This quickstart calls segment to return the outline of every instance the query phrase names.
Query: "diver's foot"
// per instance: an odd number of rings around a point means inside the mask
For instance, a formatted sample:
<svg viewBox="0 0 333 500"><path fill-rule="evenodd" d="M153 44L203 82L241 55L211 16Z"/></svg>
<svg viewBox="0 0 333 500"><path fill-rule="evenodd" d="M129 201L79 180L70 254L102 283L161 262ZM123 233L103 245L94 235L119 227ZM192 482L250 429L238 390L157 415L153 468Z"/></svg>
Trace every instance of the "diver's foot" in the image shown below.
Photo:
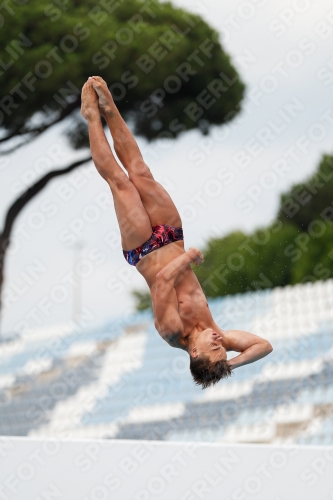
<svg viewBox="0 0 333 500"><path fill-rule="evenodd" d="M83 86L81 96L81 113L83 117L87 120L94 119L92 118L98 117L99 119L98 97L91 83L87 81Z"/></svg>
<svg viewBox="0 0 333 500"><path fill-rule="evenodd" d="M105 81L101 77L97 76L92 76L94 77L89 77L88 81L90 82L98 96L99 104L98 102L100 113L105 117L107 115L112 116L114 105L114 101Z"/></svg>

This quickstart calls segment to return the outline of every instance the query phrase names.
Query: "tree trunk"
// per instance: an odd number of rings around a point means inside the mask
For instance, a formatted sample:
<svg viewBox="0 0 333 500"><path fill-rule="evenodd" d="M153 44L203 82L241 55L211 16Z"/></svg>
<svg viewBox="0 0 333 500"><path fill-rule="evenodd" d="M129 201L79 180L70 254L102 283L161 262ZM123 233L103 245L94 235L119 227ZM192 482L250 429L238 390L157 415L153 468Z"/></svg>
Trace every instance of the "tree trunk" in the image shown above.
<svg viewBox="0 0 333 500"><path fill-rule="evenodd" d="M1 296L3 283L4 275L3 271L4 267L4 263L7 247L8 249L8 243L1 235L0 238L0 333L1 331L2 311L2 307Z"/></svg>
<svg viewBox="0 0 333 500"><path fill-rule="evenodd" d="M14 223L17 217L21 211L31 199L32 199L47 185L49 181L56 177L66 174L85 163L91 160L91 156L81 159L62 169L54 170L46 174L28 189L12 203L7 212L5 219L4 229L0 234L0 326L1 328L2 312L2 290L4 279L4 267L6 251L10 243L10 239Z"/></svg>

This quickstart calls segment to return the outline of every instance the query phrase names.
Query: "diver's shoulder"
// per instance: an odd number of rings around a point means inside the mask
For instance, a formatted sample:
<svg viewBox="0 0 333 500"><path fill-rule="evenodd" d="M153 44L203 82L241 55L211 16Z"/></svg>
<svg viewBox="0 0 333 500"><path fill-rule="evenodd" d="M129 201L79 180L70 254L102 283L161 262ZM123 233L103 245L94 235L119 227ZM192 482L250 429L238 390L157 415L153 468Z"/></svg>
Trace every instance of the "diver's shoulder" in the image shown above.
<svg viewBox="0 0 333 500"><path fill-rule="evenodd" d="M186 345L186 343L181 332L177 333L170 333L162 335L160 334L164 341L165 340L171 347L175 348L178 348L186 351L187 350Z"/></svg>

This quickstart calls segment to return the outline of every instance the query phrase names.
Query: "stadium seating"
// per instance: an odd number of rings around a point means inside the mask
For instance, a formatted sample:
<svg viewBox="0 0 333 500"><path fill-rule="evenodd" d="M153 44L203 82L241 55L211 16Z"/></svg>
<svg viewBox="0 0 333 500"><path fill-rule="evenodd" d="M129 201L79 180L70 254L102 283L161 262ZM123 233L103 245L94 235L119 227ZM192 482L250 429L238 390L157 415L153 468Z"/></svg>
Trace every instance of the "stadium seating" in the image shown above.
<svg viewBox="0 0 333 500"><path fill-rule="evenodd" d="M137 439L148 439L250 443L288 443L333 445L333 280L253 292L210 300L209 304L216 322L224 329L234 328L247 330L267 338L275 349L267 358L235 370L233 377L203 391L193 383L189 370L189 359L186 352L170 348L160 337L154 327L152 314L148 311L114 319L102 327L76 329L69 325L26 332L20 337L4 339L0 342L0 435L13 435ZM236 353L227 353L231 357Z"/></svg>

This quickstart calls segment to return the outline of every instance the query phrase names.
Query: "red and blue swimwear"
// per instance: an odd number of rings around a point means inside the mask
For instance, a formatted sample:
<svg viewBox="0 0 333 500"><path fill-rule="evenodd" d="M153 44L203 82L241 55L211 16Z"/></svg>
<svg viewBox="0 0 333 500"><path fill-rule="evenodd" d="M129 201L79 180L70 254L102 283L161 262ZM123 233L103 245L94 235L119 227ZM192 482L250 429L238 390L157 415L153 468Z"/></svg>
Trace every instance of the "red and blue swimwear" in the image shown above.
<svg viewBox="0 0 333 500"><path fill-rule="evenodd" d="M126 260L130 265L136 266L141 259L145 256L154 251L170 243L183 240L183 229L163 224L152 226L152 234L150 238L144 243L138 247L132 250L127 251L123 249L123 253Z"/></svg>

